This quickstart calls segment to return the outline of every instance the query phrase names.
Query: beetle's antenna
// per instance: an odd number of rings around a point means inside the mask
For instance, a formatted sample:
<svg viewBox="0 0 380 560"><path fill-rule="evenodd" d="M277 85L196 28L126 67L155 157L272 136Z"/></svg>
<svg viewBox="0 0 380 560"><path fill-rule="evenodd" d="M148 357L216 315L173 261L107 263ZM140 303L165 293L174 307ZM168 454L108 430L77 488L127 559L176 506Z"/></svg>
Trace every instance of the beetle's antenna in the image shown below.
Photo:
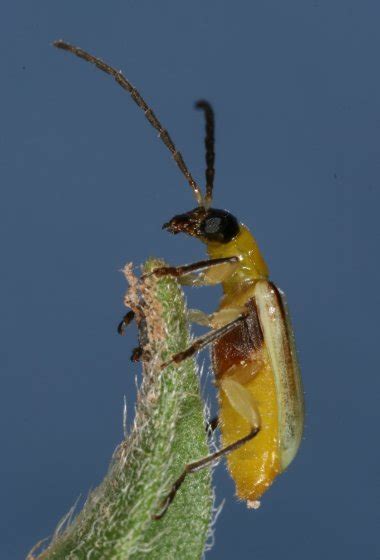
<svg viewBox="0 0 380 560"><path fill-rule="evenodd" d="M168 132L164 129L152 110L147 104L141 95L123 75L122 73L96 57L88 53L80 48L67 43L59 39L52 44L56 47L68 51L80 58L95 65L99 69L112 76L119 85L128 92L139 107L141 108L150 124L158 131L159 137L170 151L178 167L185 177L193 191L198 204L201 208L204 206L203 198L199 186L192 176L185 163L181 154L176 148Z"/></svg>
<svg viewBox="0 0 380 560"><path fill-rule="evenodd" d="M215 172L214 164L215 160L215 153L214 149L215 139L214 135L215 127L214 111L210 103L204 100L199 100L194 106L204 111L206 122L206 134L205 138L206 158L206 169L205 173L206 181L206 195L204 201L204 205L208 208L211 204L212 201L213 187Z"/></svg>

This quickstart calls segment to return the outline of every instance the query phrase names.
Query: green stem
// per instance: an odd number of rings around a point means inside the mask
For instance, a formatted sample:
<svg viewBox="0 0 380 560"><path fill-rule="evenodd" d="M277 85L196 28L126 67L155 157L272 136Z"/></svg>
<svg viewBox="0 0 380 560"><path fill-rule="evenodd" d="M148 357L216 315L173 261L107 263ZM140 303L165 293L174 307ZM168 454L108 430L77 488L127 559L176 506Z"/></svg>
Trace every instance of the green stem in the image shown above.
<svg viewBox="0 0 380 560"><path fill-rule="evenodd" d="M202 402L199 393L199 382L194 361L188 360L182 364L161 369L161 364L173 354L186 348L190 342L183 294L176 281L169 278L156 279L152 276L138 285L129 268L125 270L131 285L126 301L134 309L138 302L142 307L142 313L137 313L140 336L149 359L145 358L143 366L143 379L139 390L133 429L116 451L108 473L102 483L90 496L82 510L71 524L56 535L46 550L36 557L31 553L29 557L41 560L98 559L195 560L201 558L209 531L213 499L210 472L206 470L188 476L166 514L159 522L151 519L159 510L159 503L167 494L173 481L181 474L185 464L208 453ZM151 260L145 266L145 272L164 263Z"/></svg>

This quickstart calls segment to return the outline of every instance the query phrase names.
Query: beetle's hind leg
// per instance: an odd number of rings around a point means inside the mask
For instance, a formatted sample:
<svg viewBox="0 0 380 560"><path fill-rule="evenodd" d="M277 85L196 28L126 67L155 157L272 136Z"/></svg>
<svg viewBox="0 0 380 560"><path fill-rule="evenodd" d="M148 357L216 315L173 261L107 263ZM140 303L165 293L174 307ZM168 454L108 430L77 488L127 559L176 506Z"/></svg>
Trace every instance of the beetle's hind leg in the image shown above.
<svg viewBox="0 0 380 560"><path fill-rule="evenodd" d="M240 415L247 421L250 428L249 433L245 436L230 444L216 452L197 461L190 463L185 466L184 470L174 483L169 493L162 503L162 509L160 513L154 516L154 519L161 519L174 499L177 492L188 474L199 471L201 469L211 465L223 457L238 449L253 439L260 431L261 421L259 412L257 406L249 392L245 387L236 381L226 378L221 384L221 388L225 393L232 406L236 411ZM218 417L210 422L218 424Z"/></svg>
<svg viewBox="0 0 380 560"><path fill-rule="evenodd" d="M257 435L260 429L260 426L254 426L247 435L233 443L197 461L187 464L183 472L174 483L169 493L162 503L162 508L159 514L154 515L153 518L157 520L161 519L174 499L177 492L186 478L188 474L196 472L217 462L221 457L225 456L238 449Z"/></svg>
<svg viewBox="0 0 380 560"><path fill-rule="evenodd" d="M218 428L219 424L219 416L215 415L217 416L211 418L211 420L206 423L206 432L211 434Z"/></svg>

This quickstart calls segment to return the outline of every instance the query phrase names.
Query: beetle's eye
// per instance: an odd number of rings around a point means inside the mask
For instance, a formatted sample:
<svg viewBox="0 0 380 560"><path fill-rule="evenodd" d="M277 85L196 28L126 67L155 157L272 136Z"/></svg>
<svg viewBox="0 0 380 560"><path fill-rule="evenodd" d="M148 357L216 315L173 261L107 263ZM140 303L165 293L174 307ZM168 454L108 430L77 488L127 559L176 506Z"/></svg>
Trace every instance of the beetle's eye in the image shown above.
<svg viewBox="0 0 380 560"><path fill-rule="evenodd" d="M233 239L239 232L239 224L236 218L231 214L223 210L210 209L206 217L203 221L200 228L201 230L201 234L205 237L207 241L213 241L223 243L227 243Z"/></svg>
<svg viewBox="0 0 380 560"><path fill-rule="evenodd" d="M207 235L217 234L222 228L221 229L222 222L222 218L218 217L212 217L207 219L206 219L204 223L204 233Z"/></svg>

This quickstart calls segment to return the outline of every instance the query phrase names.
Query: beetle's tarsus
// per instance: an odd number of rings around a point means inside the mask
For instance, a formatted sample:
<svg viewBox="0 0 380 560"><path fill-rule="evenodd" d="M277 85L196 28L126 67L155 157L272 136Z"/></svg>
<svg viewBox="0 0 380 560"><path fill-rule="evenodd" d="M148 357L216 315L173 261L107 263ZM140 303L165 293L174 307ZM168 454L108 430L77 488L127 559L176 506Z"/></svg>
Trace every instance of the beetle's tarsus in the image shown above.
<svg viewBox="0 0 380 560"><path fill-rule="evenodd" d="M135 312L131 310L125 314L123 318L120 322L117 327L117 333L123 336L128 325L132 322L135 317Z"/></svg>
<svg viewBox="0 0 380 560"><path fill-rule="evenodd" d="M219 424L219 418L218 416L214 416L210 421L206 423L206 433L213 432L216 430Z"/></svg>
<svg viewBox="0 0 380 560"><path fill-rule="evenodd" d="M141 360L143 354L143 350L142 347L139 346L133 349L131 354L130 359L133 362L137 362Z"/></svg>

